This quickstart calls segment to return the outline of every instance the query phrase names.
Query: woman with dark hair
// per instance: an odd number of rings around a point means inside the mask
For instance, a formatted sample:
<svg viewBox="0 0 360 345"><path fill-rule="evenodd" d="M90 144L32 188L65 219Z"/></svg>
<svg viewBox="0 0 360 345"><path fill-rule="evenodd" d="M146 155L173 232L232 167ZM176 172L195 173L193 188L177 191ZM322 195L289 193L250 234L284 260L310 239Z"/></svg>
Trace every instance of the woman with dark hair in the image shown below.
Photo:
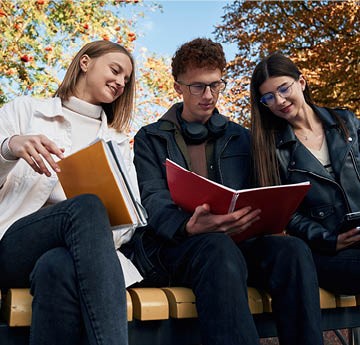
<svg viewBox="0 0 360 345"><path fill-rule="evenodd" d="M20 97L2 107L0 115L0 288L30 287L33 297L30 345L80 344L103 345L128 345L126 299L123 271L119 259L124 259L115 248L130 240L134 231L133 227L112 233L105 207L95 195L87 194L66 200L65 196L55 172L59 171L58 160L86 146L98 138L116 141L122 154L133 183L136 188L136 176L127 135L123 133L131 118L135 84L133 58L123 46L107 41L96 41L85 45L75 56L68 69L63 82L53 98L42 100L30 97Z"/></svg>
<svg viewBox="0 0 360 345"><path fill-rule="evenodd" d="M288 233L301 238L308 243L312 250L315 263L317 268L320 286L337 293L356 294L360 292L360 229L355 225L343 232L340 227L345 214L360 211L360 184L359 121L352 112L346 109L320 107L314 104L305 78L297 67L290 59L279 53L274 53L265 58L256 66L251 79L251 111L254 163L259 186L265 186L310 181L312 187L287 227Z"/></svg>

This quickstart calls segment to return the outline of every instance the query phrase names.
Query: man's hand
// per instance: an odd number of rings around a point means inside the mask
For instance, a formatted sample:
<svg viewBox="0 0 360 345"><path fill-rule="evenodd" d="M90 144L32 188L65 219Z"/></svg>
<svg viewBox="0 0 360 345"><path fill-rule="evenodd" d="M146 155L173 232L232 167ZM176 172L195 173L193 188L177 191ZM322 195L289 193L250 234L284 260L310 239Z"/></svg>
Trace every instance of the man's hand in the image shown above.
<svg viewBox="0 0 360 345"><path fill-rule="evenodd" d="M352 245L359 242L360 240L360 229L358 228L354 228L338 235L337 241L336 248L337 251L343 249Z"/></svg>
<svg viewBox="0 0 360 345"><path fill-rule="evenodd" d="M250 225L258 220L261 209L251 210L251 207L246 207L225 215L215 215L211 213L210 208L208 204L203 204L195 209L193 216L189 220L186 226L186 231L191 235L210 232L223 232L229 234L233 234L240 233L248 228Z"/></svg>
<svg viewBox="0 0 360 345"><path fill-rule="evenodd" d="M36 172L40 174L44 174L49 177L51 174L45 164L44 160L48 162L51 167L55 172L59 172L60 168L54 160L51 154L53 154L60 158L60 159L65 158L63 154L64 150L57 147L55 143L43 135L17 135L12 137L9 141L9 147L13 155L19 158L23 158L32 168Z"/></svg>

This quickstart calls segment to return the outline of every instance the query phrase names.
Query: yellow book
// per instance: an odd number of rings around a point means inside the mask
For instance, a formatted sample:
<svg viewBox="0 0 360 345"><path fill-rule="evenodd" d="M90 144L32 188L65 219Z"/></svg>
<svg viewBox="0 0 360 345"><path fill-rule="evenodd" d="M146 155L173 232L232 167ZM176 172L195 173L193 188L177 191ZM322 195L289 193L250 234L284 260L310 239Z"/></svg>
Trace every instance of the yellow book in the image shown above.
<svg viewBox="0 0 360 345"><path fill-rule="evenodd" d="M146 215L145 211L136 197L127 174L126 169L116 142L110 141L98 140L92 144L66 157L58 162L61 172L58 173L58 177L67 198L69 198L83 194L94 194L98 196L106 207L109 216L110 222L113 227L119 227L133 225L138 226L142 226L146 224Z"/></svg>

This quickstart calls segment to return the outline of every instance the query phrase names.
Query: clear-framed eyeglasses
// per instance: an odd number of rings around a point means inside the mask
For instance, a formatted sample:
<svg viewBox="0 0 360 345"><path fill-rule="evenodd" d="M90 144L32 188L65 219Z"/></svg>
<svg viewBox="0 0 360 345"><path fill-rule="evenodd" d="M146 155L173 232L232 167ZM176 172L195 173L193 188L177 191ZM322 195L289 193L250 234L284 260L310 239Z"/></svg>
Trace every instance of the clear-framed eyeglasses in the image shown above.
<svg viewBox="0 0 360 345"><path fill-rule="evenodd" d="M216 81L209 84L199 83L187 84L181 81L177 81L178 84L183 85L188 87L189 89L190 94L195 95L203 95L207 87L210 87L210 90L212 94L219 94L219 93L224 91L226 87L226 82L222 79L218 80L220 81Z"/></svg>
<svg viewBox="0 0 360 345"><path fill-rule="evenodd" d="M260 99L260 102L264 105L268 107L270 107L274 105L276 100L276 95L277 93L280 97L285 98L290 96L292 92L292 87L294 84L296 80L294 80L291 84L287 85L283 85L279 87L278 87L277 91L264 94Z"/></svg>

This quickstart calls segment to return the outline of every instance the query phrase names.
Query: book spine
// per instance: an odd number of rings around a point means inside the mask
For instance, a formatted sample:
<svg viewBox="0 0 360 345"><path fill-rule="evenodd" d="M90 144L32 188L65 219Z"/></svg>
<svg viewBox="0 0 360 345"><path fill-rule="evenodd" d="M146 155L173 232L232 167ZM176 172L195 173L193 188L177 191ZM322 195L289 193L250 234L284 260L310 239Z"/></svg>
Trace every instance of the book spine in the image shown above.
<svg viewBox="0 0 360 345"><path fill-rule="evenodd" d="M239 197L239 193L234 193L231 201L229 206L228 213L230 213L234 211L238 197Z"/></svg>

